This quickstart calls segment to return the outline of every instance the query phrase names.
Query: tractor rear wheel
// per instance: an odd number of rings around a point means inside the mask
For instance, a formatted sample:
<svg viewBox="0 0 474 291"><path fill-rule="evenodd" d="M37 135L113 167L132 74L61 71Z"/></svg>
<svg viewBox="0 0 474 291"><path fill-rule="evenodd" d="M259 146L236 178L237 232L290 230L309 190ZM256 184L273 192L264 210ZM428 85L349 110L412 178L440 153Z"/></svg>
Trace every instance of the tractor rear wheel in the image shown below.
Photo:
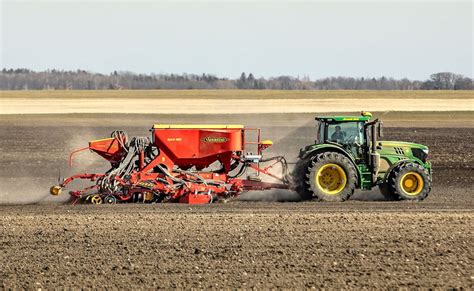
<svg viewBox="0 0 474 291"><path fill-rule="evenodd" d="M396 195L401 199L405 200L420 201L426 198L431 190L431 180L430 176L427 172L421 165L414 163L405 163L398 166L393 169L388 182Z"/></svg>
<svg viewBox="0 0 474 291"><path fill-rule="evenodd" d="M308 170L309 174L306 175L306 183L309 188L319 200L326 201L345 201L353 194L357 184L357 176L355 167L351 161L344 155L336 152L325 152L315 156L309 165Z"/></svg>
<svg viewBox="0 0 474 291"><path fill-rule="evenodd" d="M309 189L308 185L306 182L306 176L309 175L308 169L311 162L311 158L305 158L307 159L302 159L297 162L292 172L292 187L295 192L297 192L301 199L302 200L309 200L313 198L313 193Z"/></svg>

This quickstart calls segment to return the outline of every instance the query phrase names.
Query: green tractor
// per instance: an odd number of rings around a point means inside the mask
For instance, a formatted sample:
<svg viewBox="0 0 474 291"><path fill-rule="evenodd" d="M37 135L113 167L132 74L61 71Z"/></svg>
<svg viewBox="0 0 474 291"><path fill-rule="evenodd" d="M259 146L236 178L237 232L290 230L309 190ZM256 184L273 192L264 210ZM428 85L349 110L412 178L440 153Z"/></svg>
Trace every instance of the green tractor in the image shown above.
<svg viewBox="0 0 474 291"><path fill-rule="evenodd" d="M428 147L420 144L389 141L378 141L382 136L382 122L377 119L371 121L372 115L367 112L362 112L361 116L339 116L317 117L318 126L315 144L300 149L299 160L292 173L294 188L304 200L315 198L324 201L344 201L350 198L355 189L370 190L374 187L378 186L384 196L391 199L420 201L426 198L431 189L432 173L431 164L428 160Z"/></svg>

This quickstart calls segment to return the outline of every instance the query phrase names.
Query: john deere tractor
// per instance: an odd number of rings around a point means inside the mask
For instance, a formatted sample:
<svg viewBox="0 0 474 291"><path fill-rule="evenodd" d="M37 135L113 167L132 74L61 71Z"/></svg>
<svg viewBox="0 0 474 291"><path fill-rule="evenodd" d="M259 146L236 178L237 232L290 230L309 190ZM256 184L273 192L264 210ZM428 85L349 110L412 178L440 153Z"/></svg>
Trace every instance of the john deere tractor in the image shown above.
<svg viewBox="0 0 474 291"><path fill-rule="evenodd" d="M382 136L382 122L377 119L371 121L372 115L367 112L362 112L361 116L338 116L316 117L318 124L315 144L310 145L300 149L299 160L293 171L293 183L295 189L303 199L309 199L316 198L323 201L344 201L350 198L355 189L369 190L378 186L384 195L393 199L397 199L420 201L426 198L431 189L432 173L431 164L428 160L428 147L414 143L390 141L378 141Z"/></svg>

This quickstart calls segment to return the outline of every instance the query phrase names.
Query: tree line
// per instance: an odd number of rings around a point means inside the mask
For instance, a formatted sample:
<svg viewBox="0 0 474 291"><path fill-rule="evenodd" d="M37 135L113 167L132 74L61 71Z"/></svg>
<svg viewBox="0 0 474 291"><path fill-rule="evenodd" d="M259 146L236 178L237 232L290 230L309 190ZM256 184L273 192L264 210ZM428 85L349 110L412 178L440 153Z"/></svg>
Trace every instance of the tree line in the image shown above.
<svg viewBox="0 0 474 291"><path fill-rule="evenodd" d="M335 77L330 77L314 80L304 77L281 76L268 78L257 78L251 73L247 74L243 72L238 79L221 78L210 74L138 74L126 71L115 71L109 74L102 74L79 70L74 71L58 70L35 71L21 68L15 69L4 69L0 73L0 90L46 90L69 89L73 90L138 89L245 89L263 90L267 89L280 90L474 90L473 79L457 74L449 72L443 72L432 74L429 79L423 81L406 79L408 78L399 79L384 77L373 78Z"/></svg>

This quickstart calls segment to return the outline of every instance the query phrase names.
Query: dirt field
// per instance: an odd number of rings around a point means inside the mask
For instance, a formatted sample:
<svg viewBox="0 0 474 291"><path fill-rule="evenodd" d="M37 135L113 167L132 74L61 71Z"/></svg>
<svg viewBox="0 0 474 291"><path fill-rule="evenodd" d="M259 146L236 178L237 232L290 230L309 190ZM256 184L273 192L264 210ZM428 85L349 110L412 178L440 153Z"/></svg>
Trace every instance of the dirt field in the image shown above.
<svg viewBox="0 0 474 291"><path fill-rule="evenodd" d="M354 204L333 206L319 203L240 203L197 207L182 205L124 205L92 207L84 205L76 207L56 206L36 206L10 207L2 209L1 244L3 260L0 275L4 287L34 288L79 287L123 288L128 289L148 287L245 288L387 288L391 287L472 288L472 226L474 218L470 210L410 210L404 205L401 210L375 210L379 205Z"/></svg>
<svg viewBox="0 0 474 291"><path fill-rule="evenodd" d="M87 152L74 170L68 170L66 166L67 153L72 149L85 146L88 140L107 136L112 129L123 128L133 135L147 135L152 123L192 122L197 116L130 115L0 115L0 185L0 202L5 203L40 203L32 205L1 205L0 250L0 286L7 288L116 287L120 288L153 287L185 287L330 288L378 288L396 287L457 288L472 289L474 280L473 257L474 202L473 197L474 119L471 113L415 113L384 113L386 139L414 141L428 145L434 166L434 189L426 201L419 203L384 201L378 192L359 193L351 200L344 203L292 202L279 203L274 201L296 200L293 194L286 192L259 193L243 196L241 201L204 206L170 205L86 205L74 206L50 203L54 198L46 194L50 185L57 183L58 168L64 174L103 169L104 162ZM200 115L200 123L233 123L243 119L246 125L261 125L265 138L273 139L275 143L269 154L285 154L290 161L294 160L299 147L312 142L315 133L313 115L262 115ZM255 200L274 200L261 202Z"/></svg>

